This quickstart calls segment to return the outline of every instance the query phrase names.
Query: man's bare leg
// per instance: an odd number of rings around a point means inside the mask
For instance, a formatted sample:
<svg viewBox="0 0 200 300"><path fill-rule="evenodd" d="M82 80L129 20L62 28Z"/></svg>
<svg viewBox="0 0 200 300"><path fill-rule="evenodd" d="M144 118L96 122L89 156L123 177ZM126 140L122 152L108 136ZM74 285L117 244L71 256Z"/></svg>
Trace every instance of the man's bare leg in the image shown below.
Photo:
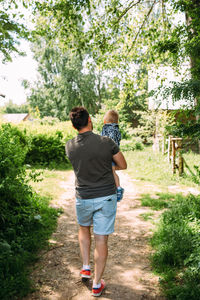
<svg viewBox="0 0 200 300"><path fill-rule="evenodd" d="M98 284L102 281L101 280L105 267L108 254L108 244L107 246L108 239L108 235L98 235L94 234L95 240L94 260L95 265L94 280L94 284Z"/></svg>
<svg viewBox="0 0 200 300"><path fill-rule="evenodd" d="M90 255L91 239L90 226L79 226L79 242L81 254L83 262L83 265L89 265L90 263Z"/></svg>

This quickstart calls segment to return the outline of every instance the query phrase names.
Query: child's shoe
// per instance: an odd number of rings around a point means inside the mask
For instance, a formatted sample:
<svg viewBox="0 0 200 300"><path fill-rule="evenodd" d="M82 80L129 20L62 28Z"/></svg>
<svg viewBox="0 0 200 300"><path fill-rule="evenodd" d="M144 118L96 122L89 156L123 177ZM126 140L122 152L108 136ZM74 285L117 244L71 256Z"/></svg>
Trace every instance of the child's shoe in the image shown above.
<svg viewBox="0 0 200 300"><path fill-rule="evenodd" d="M105 283L103 279L101 281L101 286L98 288L94 288L93 286L92 291L92 296L97 297L101 296L102 293L105 288L106 284L105 286Z"/></svg>
<svg viewBox="0 0 200 300"><path fill-rule="evenodd" d="M121 187L117 187L117 201L120 202L122 200L124 192L124 189Z"/></svg>

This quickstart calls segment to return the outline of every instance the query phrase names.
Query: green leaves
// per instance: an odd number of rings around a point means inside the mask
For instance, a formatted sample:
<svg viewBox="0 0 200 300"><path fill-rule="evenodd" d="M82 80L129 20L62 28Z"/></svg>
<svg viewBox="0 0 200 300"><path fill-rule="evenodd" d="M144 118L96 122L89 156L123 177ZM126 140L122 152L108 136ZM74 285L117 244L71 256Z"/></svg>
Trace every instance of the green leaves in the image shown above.
<svg viewBox="0 0 200 300"><path fill-rule="evenodd" d="M65 120L68 118L68 114L71 108L76 105L83 105L87 107L92 114L97 110L101 101L101 87L99 75L95 73L92 65L87 64L88 59L86 55L83 56L75 54L70 50L66 50L60 49L58 44L54 43L54 47L48 44L48 38L44 38L39 40L34 46L34 52L39 64L39 71L41 76L40 81L33 86L31 90L31 94L29 98L29 102L32 107L38 107L41 113L41 116L53 116L58 118L61 120Z"/></svg>
<svg viewBox="0 0 200 300"><path fill-rule="evenodd" d="M28 278L28 266L36 256L35 252L43 246L55 227L57 212L55 209L47 207L47 199L40 198L32 189L27 178L25 161L28 145L28 140L24 133L8 124L0 127L0 299L10 299L21 298L26 295L30 288L31 284ZM37 174L31 173L31 179L36 180Z"/></svg>
<svg viewBox="0 0 200 300"><path fill-rule="evenodd" d="M29 149L26 158L26 163L35 164L41 164L48 165L52 163L59 163L63 162L68 163L65 152L65 144L63 140L62 139L62 134L58 131L57 134L53 136L49 136L44 134L40 134L31 136Z"/></svg>
<svg viewBox="0 0 200 300"><path fill-rule="evenodd" d="M18 50L19 40L22 38L28 38L29 34L27 29L26 28L23 23L23 16L25 16L21 13L20 8L22 6L26 7L27 5L23 2L25 1L20 1L21 6L18 9L18 2L16 1L9 1L3 0L0 4L0 54L2 54L5 61L11 61L11 54L14 52L21 54L23 54Z"/></svg>

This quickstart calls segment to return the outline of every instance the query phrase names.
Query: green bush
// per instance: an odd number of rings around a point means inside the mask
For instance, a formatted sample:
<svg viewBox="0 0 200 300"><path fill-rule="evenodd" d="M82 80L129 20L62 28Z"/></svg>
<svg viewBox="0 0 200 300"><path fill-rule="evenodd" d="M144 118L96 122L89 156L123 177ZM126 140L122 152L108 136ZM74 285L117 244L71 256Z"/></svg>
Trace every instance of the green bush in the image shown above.
<svg viewBox="0 0 200 300"><path fill-rule="evenodd" d="M144 148L143 144L139 141L135 140L130 140L125 143L122 142L120 146L121 151L128 151L143 150Z"/></svg>
<svg viewBox="0 0 200 300"><path fill-rule="evenodd" d="M198 299L200 292L200 214L200 196L196 196L190 195L186 197L179 195L177 195L174 201L171 202L171 208L163 213L158 229L154 234L151 243L155 250L156 250L152 257L152 264L155 270L161 275L162 279L160 281L164 292L168 299L178 299L182 300L187 299L194 300Z"/></svg>
<svg viewBox="0 0 200 300"><path fill-rule="evenodd" d="M63 136L61 132L57 131L55 134L50 136L46 134L39 134L31 135L30 138L30 143L28 151L26 157L26 162L30 164L49 164L53 162L59 163L64 162L68 162L65 152L65 143L63 140Z"/></svg>
<svg viewBox="0 0 200 300"><path fill-rule="evenodd" d="M54 209L48 207L47 199L42 199L34 192L29 184L29 179L26 174L25 162L26 154L28 150L28 143L26 135L16 128L7 124L0 127L0 194L0 299L17 299L27 294L31 286L28 276L28 266L35 258L36 251L43 246L50 235L56 224L56 218L59 212Z"/></svg>
<svg viewBox="0 0 200 300"><path fill-rule="evenodd" d="M46 165L51 167L63 166L68 166L69 162L66 157L65 152L65 143L70 139L74 137L77 133L73 128L70 122L59 122L54 118L44 118L44 119L32 122L25 122L21 123L17 126L21 131L25 131L29 142L28 149L26 157L26 163L33 165Z"/></svg>

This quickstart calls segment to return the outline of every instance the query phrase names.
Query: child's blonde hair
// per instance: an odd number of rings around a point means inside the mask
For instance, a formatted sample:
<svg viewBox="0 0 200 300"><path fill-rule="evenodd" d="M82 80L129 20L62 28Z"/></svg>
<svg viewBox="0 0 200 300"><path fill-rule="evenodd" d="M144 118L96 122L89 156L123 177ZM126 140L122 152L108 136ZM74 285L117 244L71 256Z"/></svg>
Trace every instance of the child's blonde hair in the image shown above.
<svg viewBox="0 0 200 300"><path fill-rule="evenodd" d="M117 111L113 110L108 110L104 116L104 123L118 123L119 116Z"/></svg>

